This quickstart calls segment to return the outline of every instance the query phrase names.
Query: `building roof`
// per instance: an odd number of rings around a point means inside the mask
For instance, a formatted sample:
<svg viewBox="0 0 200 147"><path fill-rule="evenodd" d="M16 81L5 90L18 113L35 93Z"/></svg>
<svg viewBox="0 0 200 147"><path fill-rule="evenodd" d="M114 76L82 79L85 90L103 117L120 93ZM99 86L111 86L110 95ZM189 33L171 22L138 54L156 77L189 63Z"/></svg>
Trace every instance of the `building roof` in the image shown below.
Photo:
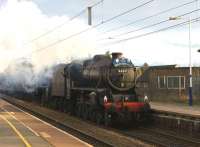
<svg viewBox="0 0 200 147"><path fill-rule="evenodd" d="M176 64L172 65L166 65L154 66L150 66L145 69L142 75L138 78L138 82L144 82L148 81L149 76L148 78L150 72L152 72L152 70L163 70L178 69L176 70L181 69L179 70L183 69L181 70L185 69L189 69L189 67L181 67ZM192 67L193 69L200 70L200 67Z"/></svg>
<svg viewBox="0 0 200 147"><path fill-rule="evenodd" d="M172 65L163 65L153 66L149 66L150 69L167 69L172 68L176 68L180 67L176 64Z"/></svg>

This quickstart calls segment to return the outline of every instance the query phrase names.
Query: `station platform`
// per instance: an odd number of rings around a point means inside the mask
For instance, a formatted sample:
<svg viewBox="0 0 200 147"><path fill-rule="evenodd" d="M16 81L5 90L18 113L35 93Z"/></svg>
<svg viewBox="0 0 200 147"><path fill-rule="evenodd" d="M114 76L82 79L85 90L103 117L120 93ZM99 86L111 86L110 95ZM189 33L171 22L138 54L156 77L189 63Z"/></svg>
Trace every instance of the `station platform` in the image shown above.
<svg viewBox="0 0 200 147"><path fill-rule="evenodd" d="M0 146L3 147L24 147L22 146L29 147L89 147L93 146L89 144L53 126L48 123L43 121L36 117L29 114L9 103L3 100L0 95Z"/></svg>
<svg viewBox="0 0 200 147"><path fill-rule="evenodd" d="M193 117L200 118L200 106L194 105L195 106L190 106L185 104L177 103L170 103L154 102L150 102L151 108L154 111L166 112L179 114L182 115L189 116Z"/></svg>

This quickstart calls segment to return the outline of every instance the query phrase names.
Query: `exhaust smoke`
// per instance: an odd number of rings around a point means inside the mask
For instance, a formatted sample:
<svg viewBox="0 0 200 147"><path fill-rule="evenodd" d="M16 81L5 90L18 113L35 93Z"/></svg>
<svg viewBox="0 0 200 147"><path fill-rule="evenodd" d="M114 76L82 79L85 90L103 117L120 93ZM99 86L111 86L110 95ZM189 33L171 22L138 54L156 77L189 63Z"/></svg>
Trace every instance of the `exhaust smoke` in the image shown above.
<svg viewBox="0 0 200 147"><path fill-rule="evenodd" d="M71 61L71 58L82 58L87 56L92 52L95 47L95 44L91 44L95 42L95 36L97 36L95 31L91 31L81 35L76 36L67 40L56 45L49 45L56 41L60 40L87 28L87 23L82 20L78 18L68 23L62 27L38 39L33 41L34 39L55 27L56 26L65 22L70 18L67 16L48 16L43 13L35 3L31 1L20 0L0 0L0 21L1 19L0 28L0 61L1 59L0 66L0 88L4 88L13 89L19 88L24 89L28 92L32 92L35 86L42 79L37 76L42 73L47 74L48 79L52 75L49 69L44 67L50 67L58 63L65 63ZM37 52L34 51L42 49L42 48L46 48Z"/></svg>

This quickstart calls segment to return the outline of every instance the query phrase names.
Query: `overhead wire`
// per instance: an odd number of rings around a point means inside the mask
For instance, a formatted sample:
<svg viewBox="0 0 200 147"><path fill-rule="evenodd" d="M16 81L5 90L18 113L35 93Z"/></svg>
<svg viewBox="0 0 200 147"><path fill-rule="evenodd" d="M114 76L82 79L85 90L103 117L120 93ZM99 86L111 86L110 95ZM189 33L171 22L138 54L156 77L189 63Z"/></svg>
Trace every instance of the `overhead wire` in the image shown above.
<svg viewBox="0 0 200 147"><path fill-rule="evenodd" d="M129 13L135 10L148 4L153 2L154 1L156 0L150 0L140 5L138 5L138 6L128 10L117 15L115 15L115 16L108 19L102 22L102 24L109 22L117 18Z"/></svg>
<svg viewBox="0 0 200 147"><path fill-rule="evenodd" d="M81 31L68 36L62 39L56 41L46 46L33 51L30 53L35 53L43 50L56 45L59 43L60 43L71 38L82 34L100 26L111 21L131 12L132 12L132 11L147 5L148 4L153 2L154 1L156 0L150 0L137 6L133 8L119 14L107 19L107 20L104 21L93 26L89 28L87 28Z"/></svg>
<svg viewBox="0 0 200 147"><path fill-rule="evenodd" d="M81 11L76 15L72 17L63 23L58 25L46 32L33 39L28 42L29 43L33 42L51 33L65 25L67 24L65 23L67 23L82 15L86 10L87 9L84 9Z"/></svg>
<svg viewBox="0 0 200 147"><path fill-rule="evenodd" d="M179 24L169 26L155 31L153 31L146 33L138 35L123 39L116 41L111 42L102 44L102 45L106 46L107 45L111 45L116 44L127 41L143 37L153 34L163 31L167 30L181 26L183 26L189 23L189 20L183 22L181 23L177 23ZM191 19L190 22L192 23L200 21L199 19L200 17L196 17L198 18Z"/></svg>
<svg viewBox="0 0 200 147"><path fill-rule="evenodd" d="M143 30L149 28L162 24L167 22L171 20L168 19L170 18L166 19L162 21L149 25L142 27L138 29L132 30L127 32L123 32L123 33L111 36L110 38L114 38L122 36L135 32ZM195 9L195 10L182 14L177 16L177 17L181 17L185 16L189 14L193 14L192 13L200 11L200 9ZM102 40L109 39L107 38L102 38L104 39L101 39L98 41Z"/></svg>
<svg viewBox="0 0 200 147"><path fill-rule="evenodd" d="M200 0L195 0L179 5L165 10L149 16L139 19L136 20L131 22L124 25L118 26L120 27L113 28L109 30L103 32L102 34L108 33L113 31L118 30L122 28L124 28L139 22L141 22L145 20L148 20L149 19L160 15L171 11L177 9L191 4Z"/></svg>
<svg viewBox="0 0 200 147"><path fill-rule="evenodd" d="M84 9L82 10L74 16L70 18L66 21L61 24L58 25L54 27L46 32L42 34L37 37L36 37L28 42L29 43L31 43L49 34L60 28L73 20L80 16L84 13L86 13L84 12L88 9ZM102 3L102 0L96 3L89 7L94 7Z"/></svg>

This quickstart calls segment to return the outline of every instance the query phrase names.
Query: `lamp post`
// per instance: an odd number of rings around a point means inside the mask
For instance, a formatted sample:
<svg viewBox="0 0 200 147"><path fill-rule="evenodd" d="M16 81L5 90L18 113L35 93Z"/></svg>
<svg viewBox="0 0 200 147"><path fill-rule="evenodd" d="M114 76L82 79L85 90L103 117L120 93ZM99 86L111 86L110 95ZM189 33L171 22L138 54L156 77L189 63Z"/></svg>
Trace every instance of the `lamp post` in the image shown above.
<svg viewBox="0 0 200 147"><path fill-rule="evenodd" d="M190 81L189 86L189 106L192 106L193 102L192 93L192 70L191 55L191 18L189 18L189 81L190 79L189 83Z"/></svg>
<svg viewBox="0 0 200 147"><path fill-rule="evenodd" d="M189 89L188 94L189 106L192 106L193 102L193 100L192 95L193 97L192 92L192 66L191 59L192 61L191 56L191 19L190 16L188 22L189 26L188 39L189 54L189 86L188 91ZM181 19L181 17L169 17L169 20L177 20ZM200 50L199 51L200 53Z"/></svg>

